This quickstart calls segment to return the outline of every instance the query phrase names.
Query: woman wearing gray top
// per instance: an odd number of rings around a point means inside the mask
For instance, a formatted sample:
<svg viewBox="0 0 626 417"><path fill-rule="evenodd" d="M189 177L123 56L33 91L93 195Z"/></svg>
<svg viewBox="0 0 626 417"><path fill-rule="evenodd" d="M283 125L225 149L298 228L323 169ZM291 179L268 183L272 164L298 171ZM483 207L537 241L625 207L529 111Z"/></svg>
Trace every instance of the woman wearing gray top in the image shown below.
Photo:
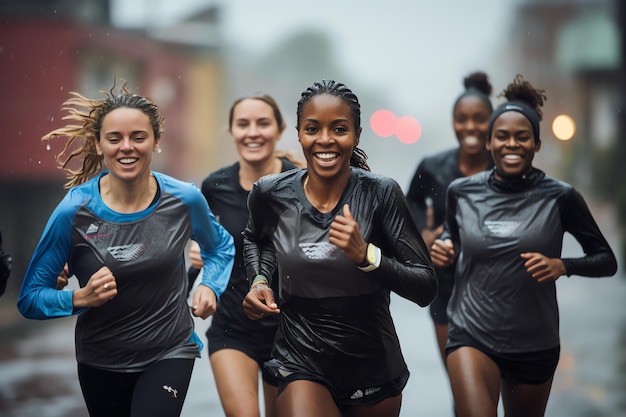
<svg viewBox="0 0 626 417"><path fill-rule="evenodd" d="M544 414L560 352L558 312L555 281L562 276L580 275L594 277L614 275L617 266L614 254L599 229L581 195L568 184L552 178L532 165L534 156L541 146L539 131L544 94L518 75L502 94L509 100L494 110L489 123L488 143L495 165L494 170L455 180L448 188L444 236L431 247L431 256L436 266L448 266L456 260L455 285L448 308L449 334L447 345L447 365L458 417L475 416L495 417L500 395L507 416L540 417ZM574 235L586 255L578 258L560 258L564 232Z"/></svg>

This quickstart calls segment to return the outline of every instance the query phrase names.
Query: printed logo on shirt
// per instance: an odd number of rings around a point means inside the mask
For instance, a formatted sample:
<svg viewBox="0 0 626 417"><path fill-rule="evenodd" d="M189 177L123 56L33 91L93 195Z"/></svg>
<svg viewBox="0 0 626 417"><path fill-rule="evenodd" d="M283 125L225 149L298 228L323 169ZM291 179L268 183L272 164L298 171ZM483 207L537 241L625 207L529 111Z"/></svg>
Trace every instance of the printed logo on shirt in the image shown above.
<svg viewBox="0 0 626 417"><path fill-rule="evenodd" d="M318 243L300 243L299 245L307 258L312 259L323 259L328 258L331 253L337 248L333 245L327 242L320 242Z"/></svg>
<svg viewBox="0 0 626 417"><path fill-rule="evenodd" d="M120 246L116 246L107 248L108 252L118 261L122 262L126 262L131 261L136 259L144 252L145 248L144 244L136 243L138 244L133 244Z"/></svg>
<svg viewBox="0 0 626 417"><path fill-rule="evenodd" d="M164 384L162 388L170 393L171 393L173 398L177 398L178 391L172 387Z"/></svg>
<svg viewBox="0 0 626 417"><path fill-rule="evenodd" d="M491 234L501 236L510 236L521 226L522 222L520 221L485 221L485 225Z"/></svg>
<svg viewBox="0 0 626 417"><path fill-rule="evenodd" d="M86 234L91 234L96 233L99 229L99 228L96 224L92 223L88 228L86 232Z"/></svg>

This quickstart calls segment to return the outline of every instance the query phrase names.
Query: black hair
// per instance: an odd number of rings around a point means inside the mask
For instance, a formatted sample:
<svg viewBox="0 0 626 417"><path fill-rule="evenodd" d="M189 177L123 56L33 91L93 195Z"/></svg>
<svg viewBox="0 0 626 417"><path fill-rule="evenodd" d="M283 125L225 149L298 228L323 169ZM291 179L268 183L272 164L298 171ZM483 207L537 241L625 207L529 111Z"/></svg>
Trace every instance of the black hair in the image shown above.
<svg viewBox="0 0 626 417"><path fill-rule="evenodd" d="M360 105L357 97L345 84L337 82L333 80L322 80L313 84L302 93L297 105L296 131L300 129L300 118L304 105L313 97L317 95L326 94L332 95L341 99L350 106L354 123L355 133L361 129L361 114ZM363 150L355 146L350 159L350 165L356 167L369 171L370 169L367 163L367 155Z"/></svg>
<svg viewBox="0 0 626 417"><path fill-rule="evenodd" d="M492 86L486 73L481 71L477 71L470 74L463 79L463 84L466 90L454 101L453 110L454 110L459 102L464 98L468 96L474 96L479 98L488 106L490 114L493 110L493 106L489 97L492 91Z"/></svg>
<svg viewBox="0 0 626 417"><path fill-rule="evenodd" d="M492 130L495 120L503 113L507 111L516 111L524 115L531 123L533 130L535 143L540 143L540 127L539 123L543 117L542 107L547 98L545 94L545 90L536 88L528 81L523 79L522 75L517 74L515 78L498 97L505 97L507 101L494 110L490 118L488 132L488 140L491 140Z"/></svg>

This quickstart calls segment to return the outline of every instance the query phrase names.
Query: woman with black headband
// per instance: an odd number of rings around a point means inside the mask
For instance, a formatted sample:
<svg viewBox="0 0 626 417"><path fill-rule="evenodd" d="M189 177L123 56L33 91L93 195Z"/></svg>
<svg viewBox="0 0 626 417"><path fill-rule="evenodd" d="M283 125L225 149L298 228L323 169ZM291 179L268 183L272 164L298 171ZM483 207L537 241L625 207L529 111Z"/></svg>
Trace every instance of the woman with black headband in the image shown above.
<svg viewBox="0 0 626 417"><path fill-rule="evenodd" d="M452 116L453 128L459 145L425 158L419 164L412 180L406 197L417 225L426 244L430 248L434 242L443 233L443 219L445 211L445 192L448 186L453 180L493 168L493 162L486 147L488 123L493 109L490 98L492 87L485 72L474 72L463 79L465 89L454 102ZM429 307L441 356L445 364L445 346L448 334L448 323L446 311L454 280L454 267L436 268L439 287L437 296Z"/></svg>
<svg viewBox="0 0 626 417"><path fill-rule="evenodd" d="M559 319L555 282L559 277L575 275L593 277L612 276L617 268L615 256L598 227L581 195L570 185L550 177L532 165L534 156L541 146L540 133L541 107L547 96L518 75L502 94L508 101L494 110L490 119L487 144L496 165L493 170L456 180L448 187L444 235L432 245L431 256L435 265L443 267L456 263L454 289L448 306L449 336L446 348L448 370L458 416L495 416L501 395L506 416L544 416L554 374L560 356ZM584 255L577 258L561 258L564 232L571 233L581 245Z"/></svg>

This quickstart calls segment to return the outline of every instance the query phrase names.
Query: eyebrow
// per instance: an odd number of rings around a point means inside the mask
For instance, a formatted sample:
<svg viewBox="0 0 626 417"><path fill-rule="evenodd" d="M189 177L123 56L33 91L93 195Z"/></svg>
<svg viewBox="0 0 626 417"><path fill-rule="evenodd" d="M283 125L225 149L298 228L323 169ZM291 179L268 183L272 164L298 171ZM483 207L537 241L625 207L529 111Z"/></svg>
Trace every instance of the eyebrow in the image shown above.
<svg viewBox="0 0 626 417"><path fill-rule="evenodd" d="M136 130L131 132L131 135L142 134L146 134L150 132L146 130ZM104 134L105 136L110 135L120 134L123 132L117 131L107 131L109 132L104 132Z"/></svg>

